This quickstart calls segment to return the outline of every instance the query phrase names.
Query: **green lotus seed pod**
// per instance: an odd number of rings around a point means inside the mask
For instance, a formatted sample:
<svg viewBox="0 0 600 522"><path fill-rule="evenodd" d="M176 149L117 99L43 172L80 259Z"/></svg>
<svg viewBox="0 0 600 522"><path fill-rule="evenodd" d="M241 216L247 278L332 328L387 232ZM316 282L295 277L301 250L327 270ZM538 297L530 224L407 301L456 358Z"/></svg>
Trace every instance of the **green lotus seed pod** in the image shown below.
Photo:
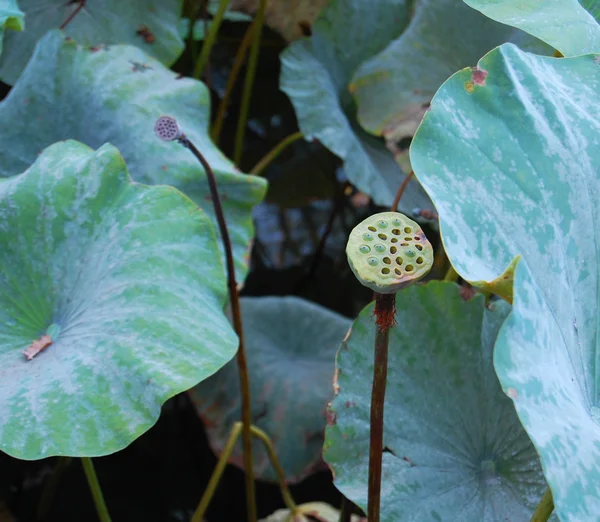
<svg viewBox="0 0 600 522"><path fill-rule="evenodd" d="M417 223L400 213L394 212L383 212L369 217L356 226L351 232L346 249L349 264L357 279L364 285L379 293L394 293L420 279L428 273L432 267L434 258L432 246ZM376 242L366 246L365 241Z"/></svg>

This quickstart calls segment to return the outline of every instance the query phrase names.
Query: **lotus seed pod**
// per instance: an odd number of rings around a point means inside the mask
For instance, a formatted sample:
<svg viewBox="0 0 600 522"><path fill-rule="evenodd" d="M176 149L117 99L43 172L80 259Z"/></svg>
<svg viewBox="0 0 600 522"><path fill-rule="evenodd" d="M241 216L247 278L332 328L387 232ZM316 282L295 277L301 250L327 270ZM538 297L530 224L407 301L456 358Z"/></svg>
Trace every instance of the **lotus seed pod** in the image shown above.
<svg viewBox="0 0 600 522"><path fill-rule="evenodd" d="M346 249L349 264L354 274L362 284L379 293L385 294L394 293L425 276L433 266L433 248L418 224L401 213L393 212L383 212L369 217L356 226L351 232Z"/></svg>
<svg viewBox="0 0 600 522"><path fill-rule="evenodd" d="M162 116L157 119L154 127L154 131L158 138L164 141L172 141L177 139L181 137L181 132L175 119L169 116Z"/></svg>

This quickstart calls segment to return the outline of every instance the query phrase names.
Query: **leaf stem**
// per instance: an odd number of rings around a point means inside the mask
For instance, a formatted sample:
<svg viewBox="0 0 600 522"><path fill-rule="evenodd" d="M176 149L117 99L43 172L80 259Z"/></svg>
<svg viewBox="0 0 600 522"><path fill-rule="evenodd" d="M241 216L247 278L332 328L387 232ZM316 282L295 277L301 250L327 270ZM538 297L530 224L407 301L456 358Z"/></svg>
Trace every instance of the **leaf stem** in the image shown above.
<svg viewBox="0 0 600 522"><path fill-rule="evenodd" d="M303 138L304 136L302 132L298 131L285 138L276 145L250 170L249 174L258 176L280 155L282 151L295 142Z"/></svg>
<svg viewBox="0 0 600 522"><path fill-rule="evenodd" d="M231 69L229 73L225 91L218 108L214 124L211 132L211 136L214 142L218 145L220 136L224 122L225 115L231 96L242 66L245 60L248 49L252 40L253 31L256 24L254 20L249 26L239 46Z"/></svg>
<svg viewBox="0 0 600 522"><path fill-rule="evenodd" d="M398 212L399 203L400 203L402 196L405 191L407 186L414 174L412 169L405 177L400 186L397 192L391 207L391 212Z"/></svg>
<svg viewBox="0 0 600 522"><path fill-rule="evenodd" d="M459 277L458 273L456 271L452 265L451 264L447 271L444 278L444 281L453 282L457 282Z"/></svg>
<svg viewBox="0 0 600 522"><path fill-rule="evenodd" d="M293 513L290 514L294 515L298 512L298 508L292 496L286 481L285 473L280 463L270 438L267 433L255 426L251 426L251 430L253 435L262 441L266 449L272 465L277 474L279 480L282 497L287 508Z"/></svg>
<svg viewBox="0 0 600 522"><path fill-rule="evenodd" d="M350 501L344 496L342 496L340 511L339 522L351 522L351 518L352 512Z"/></svg>
<svg viewBox="0 0 600 522"><path fill-rule="evenodd" d="M220 0L219 7L213 19L209 29L205 37L200 54L199 58L197 59L193 73L193 77L196 79L200 79L210 56L210 53L214 44L223 19L229 5L229 0ZM191 30L193 35L194 28L192 25Z"/></svg>
<svg viewBox="0 0 600 522"><path fill-rule="evenodd" d="M553 500L552 493L548 486L542 498L531 519L531 522L544 522L548 521L554 509L554 504Z"/></svg>
<svg viewBox="0 0 600 522"><path fill-rule="evenodd" d="M205 513L213 497L219 482L241 432L242 428L242 422L235 422L215 468L198 506L190 522L202 522ZM270 438L266 432L252 425L251 430L252 435L261 440L265 446L270 460L278 476L282 495L285 505L292 513L292 515L296 515L299 510L295 502L287 485L284 472L279 461Z"/></svg>
<svg viewBox="0 0 600 522"><path fill-rule="evenodd" d="M250 104L251 97L257 66L260 48L262 31L267 2L267 0L259 0L259 7L255 19L255 26L253 30L253 39L248 61L248 65L243 90L239 117L237 125L235 140L233 160L235 164L239 166L242 157L243 145Z"/></svg>
<svg viewBox="0 0 600 522"><path fill-rule="evenodd" d="M249 522L256 522L257 516L253 463L251 425L251 405L250 388L242 321L230 238L214 173L209 163L198 149L186 136L184 134L177 140L183 145L190 150L202 165L206 173L216 216L226 257L226 262L228 285L234 328L239 340L239 345L237 355L237 361L239 370L242 405L242 418L243 458L244 462L247 504L247 516Z"/></svg>
<svg viewBox="0 0 600 522"><path fill-rule="evenodd" d="M82 457L81 460L82 464L94 502L99 520L102 522L111 522L111 520L95 471L91 458L87 457Z"/></svg>
<svg viewBox="0 0 600 522"><path fill-rule="evenodd" d="M77 4L79 4L76 8L64 21L59 28L60 30L64 30L67 26L84 7L86 3L87 0L78 0ZM73 3L75 2L70 2Z"/></svg>
<svg viewBox="0 0 600 522"><path fill-rule="evenodd" d="M50 476L44 485L38 505L36 516L36 522L42 522L48 520L50 509L60 482L66 470L71 463L72 459L71 457L59 457L57 462Z"/></svg>
<svg viewBox="0 0 600 522"><path fill-rule="evenodd" d="M219 482L242 430L242 423L236 422L233 426L228 438L207 486L197 507L192 517L191 522L202 522L206 511L213 497Z"/></svg>
<svg viewBox="0 0 600 522"><path fill-rule="evenodd" d="M395 294L383 294L375 293L376 304L375 313L377 317L374 350L374 367L370 419L370 444L368 490L368 514L367 519L371 522L380 522L380 504L383 444L384 418L384 407L387 376L389 332L391 327L390 316L393 318L395 314Z"/></svg>

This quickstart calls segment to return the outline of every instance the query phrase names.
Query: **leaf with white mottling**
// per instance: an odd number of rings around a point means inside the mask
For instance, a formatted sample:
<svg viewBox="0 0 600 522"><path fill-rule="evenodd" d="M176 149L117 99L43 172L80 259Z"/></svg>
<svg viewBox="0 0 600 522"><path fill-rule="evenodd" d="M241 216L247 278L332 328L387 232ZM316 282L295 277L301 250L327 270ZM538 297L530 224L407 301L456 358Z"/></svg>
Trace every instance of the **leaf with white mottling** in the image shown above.
<svg viewBox="0 0 600 522"><path fill-rule="evenodd" d="M189 151L174 142L164 143L154 135L153 129L156 119L163 114L169 114L177 119L181 128L203 153L214 170L221 196L233 246L238 278L242 281L247 270L248 252L253 233L252 207L263 199L267 185L263 179L242 174L216 147L208 136L210 97L206 87L196 80L181 78L134 46L113 46L97 49L84 48L65 38L60 31L53 31L42 39L25 71L6 99L0 105L0 121L11 123L0 126L0 177L10 176L26 170L43 148L60 140L75 139L95 149L110 141L123 154L134 180L148 184L169 184L184 192L210 216L215 216L207 180L202 167Z"/></svg>
<svg viewBox="0 0 600 522"><path fill-rule="evenodd" d="M536 451L519 422L512 403L502 392L492 365L493 346L498 332L511 307L502 300L486 308L481 294L466 303L460 296L457 285L443 282L432 282L426 285L413 286L398 293L396 299L398 325L390 331L388 373L384 417L381 522L500 522L529 520L546 486ZM370 405L375 325L372 302L361 313L338 351L336 363L338 392L331 406L323 456L334 472L336 488L366 511L368 493Z"/></svg>
<svg viewBox="0 0 600 522"><path fill-rule="evenodd" d="M326 424L326 408L333 395L332 384L335 352L350 325L350 320L316 304L292 296L278 297L243 298L240 303L244 327L251 391L253 423L270 435L288 481L297 482L324 467L321 456L324 429ZM241 410L238 366L233 360L212 377L189 391L198 412L204 421L211 444L217 454L221 453L234 423L241 419ZM258 441L255 446L255 473L258 478L273 481L279 480L264 448ZM243 467L242 451L239 445L231 460L237 465Z"/></svg>
<svg viewBox="0 0 600 522"><path fill-rule="evenodd" d="M545 58L525 53L508 43L489 53L479 62L478 69L487 73L485 82L468 89L473 70L461 70L440 88L411 146L411 160L416 173L437 207L446 252L458 273L467 280L494 282L516 255L522 256L514 276L514 307L502 330L495 346L495 367L505 392L513 399L520 418L539 452L560 519L564 522L597 521L600 505L599 341L600 293L600 107L597 102L600 91L600 56L591 55L574 58Z"/></svg>
<svg viewBox="0 0 600 522"><path fill-rule="evenodd" d="M462 0L417 0L415 13L403 34L377 55L363 63L353 76L350 88L356 99L359 123L371 133L384 136L389 140L396 141L414 134L432 97L443 82L452 74L464 67L474 65L481 56L496 46L508 41L518 43L521 47L551 54L552 50L525 33L489 19L477 11L465 5Z"/></svg>
<svg viewBox="0 0 600 522"><path fill-rule="evenodd" d="M94 46L125 43L137 46L167 65L171 65L183 50L184 44L178 30L178 23L181 10L182 0L87 0L84 5L65 28L66 34L84 46ZM50 0L19 0L19 6L25 17L25 30L21 32L7 32L4 39L4 52L0 57L0 79L9 84L14 84L30 58L38 41L49 30L59 28L80 5L80 1ZM152 41L147 41L144 37L144 27L153 36Z"/></svg>
<svg viewBox="0 0 600 522"><path fill-rule="evenodd" d="M596 0L545 0L541 2L537 0L464 0L466 4L480 11L491 19L516 27L533 35L557 49L565 56L571 56L600 51L600 26L597 21L600 14L600 2Z"/></svg>
<svg viewBox="0 0 600 522"><path fill-rule="evenodd" d="M355 71L363 61L377 54L404 30L410 19L410 3L405 0L333 0L323 10L313 25L312 36L295 42L282 53L281 89L289 96L294 106L302 132L307 136L316 137L325 147L345 161L345 171L350 181L360 190L368 194L379 205L390 206L405 176L382 140L369 135L357 124L355 104L347 87ZM409 214L414 207L430 207L430 202L419 185L412 179L403 197L400 209Z"/></svg>
<svg viewBox="0 0 600 522"><path fill-rule="evenodd" d="M0 182L0 450L20 459L37 459L53 455L94 456L115 452L128 445L157 421L162 405L168 398L189 388L216 371L234 356L238 341L222 311L226 298L225 270L220 262L214 230L208 218L187 198L171 187L150 187L131 182L122 156L109 144L95 152L78 142L68 141L47 148L28 171ZM46 333L53 342L29 361L23 356L23 348Z"/></svg>

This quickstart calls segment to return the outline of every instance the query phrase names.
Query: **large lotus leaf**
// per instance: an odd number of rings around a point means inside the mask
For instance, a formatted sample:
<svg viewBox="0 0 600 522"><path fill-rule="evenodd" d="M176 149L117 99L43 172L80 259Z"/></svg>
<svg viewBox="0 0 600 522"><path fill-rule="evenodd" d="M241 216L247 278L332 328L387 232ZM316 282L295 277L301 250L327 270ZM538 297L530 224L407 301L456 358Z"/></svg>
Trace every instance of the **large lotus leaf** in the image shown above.
<svg viewBox="0 0 600 522"><path fill-rule="evenodd" d="M361 129L356 119L356 110L348 85L355 71L362 62L378 53L403 31L410 19L410 2L406 0L334 0L322 11L314 24L312 36L295 42L282 53L281 89L291 98L301 129L305 135L318 138L329 150L344 160L347 177L357 188L371 196L377 204L389 206L404 178L404 174L382 141L371 136ZM401 210L408 214L414 207L427 208L430 203L420 186L412 180L403 197Z"/></svg>
<svg viewBox="0 0 600 522"><path fill-rule="evenodd" d="M123 157L109 144L95 152L82 144L68 140L48 148L25 173L0 181L0 425L0 450L22 459L36 459L52 455L96 456L120 450L157 422L162 402L207 378L233 357L238 342L222 310L226 297L225 272L219 257L213 225L193 202L171 187L150 187L131 182ZM53 343L30 360L22 353L33 341L40 340L49 335Z"/></svg>
<svg viewBox="0 0 600 522"><path fill-rule="evenodd" d="M482 295L465 303L454 283L433 282L426 285L414 286L397 294L398 325L390 331L388 376L384 415L384 444L381 507L381 522L429 521L448 522L497 522L529 520L545 488L545 481L535 449L519 422L512 403L502 392L492 364L493 346L498 332L511 307L502 300L486 309ZM369 461L369 423L375 325L372 303L361 312L339 350L337 357L336 397L331 404L323 456L334 472L336 486L351 500L366 510Z"/></svg>
<svg viewBox="0 0 600 522"><path fill-rule="evenodd" d="M89 46L125 43L137 46L167 65L171 65L177 58L183 49L184 45L178 30L178 23L181 10L181 0L87 0L81 9L68 24L65 29L66 33L82 45ZM60 27L79 6L80 1L50 0L19 0L18 4L25 16L26 27L24 32L7 31L4 40L4 52L0 58L0 80L12 85L20 75L31 56L38 41L48 30Z"/></svg>
<svg viewBox="0 0 600 522"><path fill-rule="evenodd" d="M22 31L24 27L23 18L24 14L18 7L15 0L0 0L0 54L2 53L4 29L7 29L17 31Z"/></svg>
<svg viewBox="0 0 600 522"><path fill-rule="evenodd" d="M415 171L433 199L439 212L442 236L449 257L459 274L469 281L488 281L496 279L515 256L522 255L514 277L514 308L496 343L496 371L506 392L514 401L518 414L538 450L553 494L558 514L563 521L597 520L600 509L600 452L599 399L600 379L597 370L600 353L598 342L599 293L600 109L596 101L600 87L600 57L591 55L575 58L546 58L525 53L509 43L489 53L479 62L479 70L488 72L485 81L471 89L464 88L474 74L470 69L457 73L440 89L412 144L411 156Z"/></svg>
<svg viewBox="0 0 600 522"><path fill-rule="evenodd" d="M600 12L600 2L596 0L545 0L541 2L537 0L464 0L466 4L480 11L487 16L502 23L517 27L533 35L559 50L564 56L571 56L600 51L600 26L596 21ZM589 9L593 13L588 12L585 8Z"/></svg>
<svg viewBox="0 0 600 522"><path fill-rule="evenodd" d="M206 87L198 81L179 77L137 48L130 46L113 46L97 49L84 48L65 38L60 31L53 31L41 40L27 68L8 96L0 105L0 120L6 123L0 127L0 176L10 176L22 171L33 162L40 150L58 140L75 139L95 148L109 142L117 146L123 155L135 180L147 184L169 184L181 190L212 217L214 212L206 177L201 166L191 153L175 142L165 143L156 138L153 131L154 122L162 113L174 116L184 131L203 153L215 171L233 244L238 276L242 279L247 268L248 247L253 233L251 208L262 199L266 190L266 181L240 173L214 145L208 135L210 98Z"/></svg>
<svg viewBox="0 0 600 522"><path fill-rule="evenodd" d="M432 97L443 82L452 74L463 67L474 65L483 54L502 43L512 41L526 47L551 54L552 50L520 31L489 19L477 11L465 5L462 0L417 0L415 14L406 30L402 35L376 56L362 64L352 79L351 89L355 96L359 110L358 118L362 126L374 134L383 135L392 141L413 135Z"/></svg>
<svg viewBox="0 0 600 522"><path fill-rule="evenodd" d="M334 369L335 351L349 328L351 321L327 309L296 297L242 298L241 305L251 385L253 424L267 432L272 440L289 482L296 482L321 468L323 464L321 457L327 405L333 393L331 385ZM206 426L211 444L216 453L221 453L233 424L241 419L241 411L238 368L236 362L232 361L212 377L190 391L191 397ZM255 471L258 478L274 481L278 480L264 448L258 441L255 446ZM242 467L242 453L239 445L231 461Z"/></svg>

